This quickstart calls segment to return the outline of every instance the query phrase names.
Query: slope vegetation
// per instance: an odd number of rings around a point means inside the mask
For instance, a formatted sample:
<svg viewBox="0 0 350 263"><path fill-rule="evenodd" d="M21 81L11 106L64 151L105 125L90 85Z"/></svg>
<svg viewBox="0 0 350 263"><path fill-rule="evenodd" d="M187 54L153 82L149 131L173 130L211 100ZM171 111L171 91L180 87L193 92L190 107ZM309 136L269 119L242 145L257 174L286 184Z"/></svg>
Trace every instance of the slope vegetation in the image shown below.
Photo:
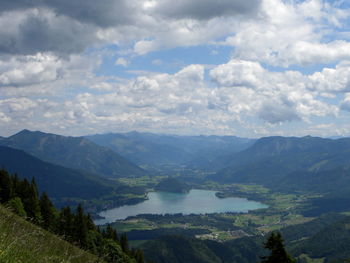
<svg viewBox="0 0 350 263"><path fill-rule="evenodd" d="M36 263L51 262L82 263L97 262L97 257L76 247L52 234L14 214L0 204L0 262L8 263L27 262Z"/></svg>

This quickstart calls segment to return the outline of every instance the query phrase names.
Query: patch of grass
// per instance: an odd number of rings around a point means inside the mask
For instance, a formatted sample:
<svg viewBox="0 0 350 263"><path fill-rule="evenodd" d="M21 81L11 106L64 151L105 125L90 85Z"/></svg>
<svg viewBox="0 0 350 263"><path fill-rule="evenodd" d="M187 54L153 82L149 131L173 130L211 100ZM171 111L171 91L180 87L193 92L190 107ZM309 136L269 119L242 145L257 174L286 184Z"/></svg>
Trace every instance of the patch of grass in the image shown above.
<svg viewBox="0 0 350 263"><path fill-rule="evenodd" d="M112 224L112 227L118 230L118 232L128 232L132 230L152 230L158 228L159 228L156 224L148 220L140 218L141 219L133 219L122 221L117 221Z"/></svg>
<svg viewBox="0 0 350 263"><path fill-rule="evenodd" d="M119 181L129 186L135 187L139 187L139 186L148 188L152 188L162 180L163 179L168 177L166 176L141 176L143 177L129 178L120 178Z"/></svg>

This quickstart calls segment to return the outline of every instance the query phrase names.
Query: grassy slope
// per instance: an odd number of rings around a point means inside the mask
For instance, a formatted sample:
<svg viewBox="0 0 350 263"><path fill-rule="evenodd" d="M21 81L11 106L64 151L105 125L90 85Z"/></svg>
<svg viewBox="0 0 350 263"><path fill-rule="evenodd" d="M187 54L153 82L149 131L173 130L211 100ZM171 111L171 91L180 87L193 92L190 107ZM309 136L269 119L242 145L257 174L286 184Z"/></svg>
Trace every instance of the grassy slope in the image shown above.
<svg viewBox="0 0 350 263"><path fill-rule="evenodd" d="M5 263L21 263L19 262L43 263L47 262L54 263L79 263L100 262L97 257L74 246L52 234L28 222L14 214L2 206L0 206L0 262Z"/></svg>

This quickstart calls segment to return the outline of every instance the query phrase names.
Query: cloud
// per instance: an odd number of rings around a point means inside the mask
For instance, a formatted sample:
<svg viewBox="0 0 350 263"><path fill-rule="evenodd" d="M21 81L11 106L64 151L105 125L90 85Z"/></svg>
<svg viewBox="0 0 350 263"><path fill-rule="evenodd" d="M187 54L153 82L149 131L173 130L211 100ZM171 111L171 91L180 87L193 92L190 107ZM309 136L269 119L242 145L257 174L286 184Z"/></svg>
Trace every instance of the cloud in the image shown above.
<svg viewBox="0 0 350 263"><path fill-rule="evenodd" d="M350 91L350 62L343 62L338 64L335 68L323 68L321 72L316 72L309 77L311 81L309 88L313 90L323 91L330 93L344 93Z"/></svg>
<svg viewBox="0 0 350 263"><path fill-rule="evenodd" d="M262 62L275 66L288 67L292 65L311 65L321 63L333 63L349 57L349 52L350 46L349 42L342 40L332 40L334 37L331 32L335 32L334 27L341 26L343 21L349 18L350 13L349 10L337 8L335 4L330 4L325 1L315 0L302 1L298 2L292 1L266 0L262 2L258 18L259 19L242 21L239 27L235 28L234 35L227 37L222 44L226 45L230 45L234 47L234 57L246 60L250 60Z"/></svg>
<svg viewBox="0 0 350 263"><path fill-rule="evenodd" d="M224 89L224 93L228 93L228 89L232 95L228 95L232 102L227 102L229 109L233 112L244 112L250 115L254 115L269 123L273 124L301 120L307 120L312 116L323 116L337 114L337 107L329 105L318 99L317 95L323 91L321 87L310 89L315 86L314 75L308 76L296 71L278 72L271 72L262 67L261 63L241 60L232 60L227 63L220 65L210 70L209 74L213 81L218 85L219 89ZM329 81L333 81L324 77Z"/></svg>
<svg viewBox="0 0 350 263"><path fill-rule="evenodd" d="M260 118L270 123L274 124L278 123L296 121L300 120L300 118L293 104L288 103L284 103L280 101L276 101L270 100L272 101L265 101L259 110L258 113L259 118Z"/></svg>
<svg viewBox="0 0 350 263"><path fill-rule="evenodd" d="M350 108L348 96L350 79L350 45L347 37L349 10L342 8L340 3L318 0L294 1L270 0L217 0L170 1L136 0L75 1L61 0L2 0L0 6L0 122L5 123L3 129L23 127L38 129L50 127L51 131L68 129L79 134L83 130L96 131L128 129L155 130L168 132L231 133L240 129L253 133L266 134L272 131L282 133L277 127L310 123L319 118L342 114ZM175 73L165 73L145 72L141 61L151 60L154 65L169 65L169 55L165 50L180 47L204 46L187 59L192 61L201 55L200 61L211 54L199 53L205 50L219 50L220 55L207 60L218 65L185 65ZM103 71L111 62L103 63L106 58L114 60L116 65L131 66L135 77L124 79L117 77L122 68L107 77ZM305 74L304 66L319 65L310 69L316 72ZM159 50L164 51L140 58L135 57ZM231 50L230 57L222 57ZM175 49L170 56L179 51Z"/></svg>
<svg viewBox="0 0 350 263"><path fill-rule="evenodd" d="M346 94L346 95L344 99L341 103L340 107L342 110L350 112L350 93Z"/></svg>
<svg viewBox="0 0 350 263"><path fill-rule="evenodd" d="M52 12L48 10L35 10L28 10L23 12L7 13L0 17L0 23L3 25L0 30L0 54L23 54L25 55L43 52L53 52L60 55L65 55L73 53L80 53L88 46L97 42L96 29L68 18L56 15ZM11 23L10 30L5 26Z"/></svg>
<svg viewBox="0 0 350 263"><path fill-rule="evenodd" d="M266 134L276 127L280 127L284 123L309 123L314 117L333 116L338 114L338 105L333 105L323 100L320 95L323 90L310 90L312 82L309 75L304 75L298 72L270 72L259 63L240 60L232 60L225 64L219 65L209 70L209 76L213 79L214 83L207 83L205 66L199 65L190 65L173 74L159 73L150 73L146 75L142 75L130 80L108 80L104 78L92 77L83 82L78 82L74 85L85 86L91 90L83 89L81 93L63 98L57 95L45 100L40 99L36 96L25 98L19 98L21 91L17 93L16 97L0 100L0 110L4 115L2 119L11 121L11 129L28 127L47 130L48 126L51 132L64 132L68 129L70 134L76 132L77 134L117 130L139 130L164 132L189 133L232 133L236 128L250 133ZM259 119L266 124L258 126ZM342 108L346 111L346 102L344 101ZM63 83L59 78L58 83Z"/></svg>
<svg viewBox="0 0 350 263"><path fill-rule="evenodd" d="M60 77L62 68L62 62L54 56L50 55L45 55L40 53L35 56L17 57L12 57L7 60L0 60L0 86L19 86L35 84L48 82L53 81Z"/></svg>
<svg viewBox="0 0 350 263"><path fill-rule="evenodd" d="M53 10L57 15L69 17L80 22L93 24L102 27L116 26L114 25L129 23L134 9L127 3L134 1L114 0L95 1L93 0L78 0L74 1L64 0L52 0L48 1L40 0L18 0L14 1L10 0L3 0L0 4L0 9L2 12L11 11L20 11L35 8L44 8Z"/></svg>
<svg viewBox="0 0 350 263"><path fill-rule="evenodd" d="M227 87L234 86L241 86L252 87L250 86L256 87L259 83L263 77L264 70L259 63L255 62L246 61L240 60L230 60L227 64L223 64L218 66L210 71L210 76L218 85Z"/></svg>
<svg viewBox="0 0 350 263"><path fill-rule="evenodd" d="M2 112L0 112L0 122L5 123L7 123L11 121L11 118L10 118L5 114Z"/></svg>
<svg viewBox="0 0 350 263"><path fill-rule="evenodd" d="M157 14L179 19L183 18L187 18L203 20L208 20L213 18L222 16L243 15L252 14L258 9L261 2L260 0L221 0L217 1L207 0L194 0L190 1L184 0L173 1L167 0L162 0L164 1L159 1L159 3L155 5L154 10Z"/></svg>
<svg viewBox="0 0 350 263"><path fill-rule="evenodd" d="M124 66L122 67L127 67L129 65L129 61L124 58L121 57L117 59L115 63L117 65Z"/></svg>

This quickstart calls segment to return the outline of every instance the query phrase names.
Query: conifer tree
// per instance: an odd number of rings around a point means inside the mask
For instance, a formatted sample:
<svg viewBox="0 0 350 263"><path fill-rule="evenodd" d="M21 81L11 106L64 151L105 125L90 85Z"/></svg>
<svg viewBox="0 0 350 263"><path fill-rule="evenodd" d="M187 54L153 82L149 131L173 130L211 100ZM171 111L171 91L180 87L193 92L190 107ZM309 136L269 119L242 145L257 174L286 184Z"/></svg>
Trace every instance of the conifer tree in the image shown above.
<svg viewBox="0 0 350 263"><path fill-rule="evenodd" d="M118 236L116 231L113 227L112 228L110 224L108 224L105 232L104 237L111 239L118 242L119 241Z"/></svg>
<svg viewBox="0 0 350 263"><path fill-rule="evenodd" d="M144 263L144 255L142 250L138 249L136 249L136 251L134 253L134 258L135 258L137 263Z"/></svg>
<svg viewBox="0 0 350 263"><path fill-rule="evenodd" d="M24 209L23 203L19 197L15 197L11 199L10 199L8 203L9 207L17 214L22 217L26 217L27 215Z"/></svg>
<svg viewBox="0 0 350 263"><path fill-rule="evenodd" d="M73 230L74 216L71 211L70 207L69 206L61 209L61 211L59 215L58 224L58 231L57 229L58 234L59 234L65 237L66 240L72 240L74 235Z"/></svg>
<svg viewBox="0 0 350 263"><path fill-rule="evenodd" d="M82 248L87 248L88 242L88 230L87 225L86 218L84 214L83 208L81 204L79 204L77 208L76 214L74 220L74 227L75 233L74 237L75 241L77 241Z"/></svg>
<svg viewBox="0 0 350 263"><path fill-rule="evenodd" d="M38 192L36 184L34 177L29 187L27 195L29 195L23 200L25 211L26 209L27 216L31 218L34 222L38 223L41 222L41 217L40 204L38 196Z"/></svg>
<svg viewBox="0 0 350 263"><path fill-rule="evenodd" d="M46 193L47 192L43 192L40 199L40 208L42 220L42 226L46 229L51 229L51 231L54 227L55 221L55 209L51 201Z"/></svg>
<svg viewBox="0 0 350 263"><path fill-rule="evenodd" d="M95 230L93 231L97 230L96 227L96 226L93 221L90 214L87 214L86 218L85 221L86 219L87 229L90 230Z"/></svg>
<svg viewBox="0 0 350 263"><path fill-rule="evenodd" d="M278 231L277 233L273 232L272 232L265 243L264 244L264 248L269 249L271 252L269 256L262 257L262 259L261 263L294 263L296 262L287 252L284 247L283 240L281 235Z"/></svg>
<svg viewBox="0 0 350 263"><path fill-rule="evenodd" d="M0 202L4 203L9 201L11 199L12 195L12 183L10 177L10 176L7 171L3 170L1 170L0 173Z"/></svg>
<svg viewBox="0 0 350 263"><path fill-rule="evenodd" d="M120 245L124 253L125 252L127 255L129 252L129 245L127 236L125 233L121 235L120 240Z"/></svg>

